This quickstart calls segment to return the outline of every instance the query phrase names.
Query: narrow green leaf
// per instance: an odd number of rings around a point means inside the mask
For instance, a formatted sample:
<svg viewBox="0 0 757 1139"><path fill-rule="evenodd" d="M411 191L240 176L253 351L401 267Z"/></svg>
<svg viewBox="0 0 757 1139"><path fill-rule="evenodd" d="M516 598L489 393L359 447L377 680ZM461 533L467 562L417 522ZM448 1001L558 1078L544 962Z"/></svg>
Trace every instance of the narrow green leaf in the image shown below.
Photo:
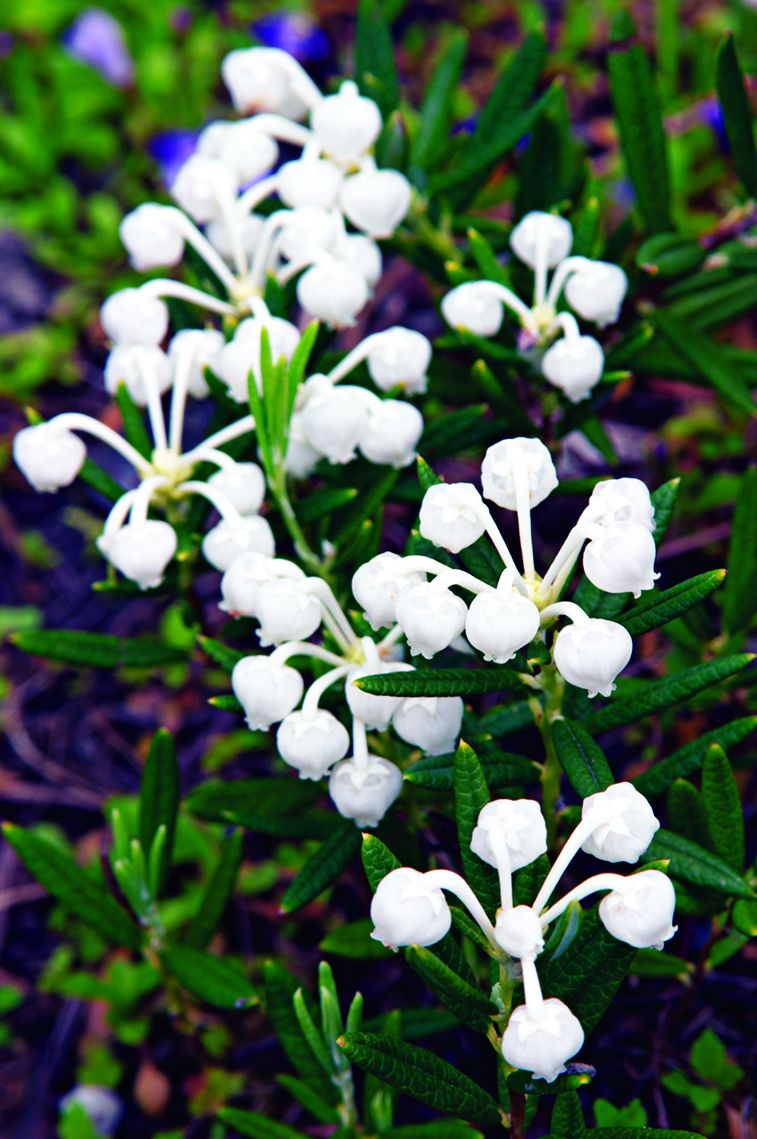
<svg viewBox="0 0 757 1139"><path fill-rule="evenodd" d="M731 35L727 35L718 52L716 64L716 87L723 114L723 118L734 167L749 196L757 197L757 151L754 138L753 117L736 49Z"/></svg>
<svg viewBox="0 0 757 1139"><path fill-rule="evenodd" d="M326 1042L320 1030L316 1025L315 1021L306 1001L303 990L299 987L293 995L293 1008L296 1019L304 1038L318 1062L330 1078L332 1071L331 1059Z"/></svg>
<svg viewBox="0 0 757 1139"><path fill-rule="evenodd" d="M140 950L143 938L138 928L101 884L96 881L77 864L70 852L49 838L6 822L2 829L5 837L32 876L72 914L94 929L110 944L132 950Z"/></svg>
<svg viewBox="0 0 757 1139"><path fill-rule="evenodd" d="M540 769L538 764L524 756L513 753L501 752L488 756L480 754L479 758L489 787L508 787L532 784L540 779ZM405 769L405 779L413 784L437 790L452 790L454 778L454 755L425 756Z"/></svg>
<svg viewBox="0 0 757 1139"><path fill-rule="evenodd" d="M206 948L217 929L234 889L243 857L243 835L241 830L234 830L229 834L225 835L218 861L206 886L186 936L186 944L193 948L200 949Z"/></svg>
<svg viewBox="0 0 757 1139"><path fill-rule="evenodd" d="M189 813L206 820L243 826L250 830L272 835L303 838L325 838L333 832L334 816L330 811L313 809L309 805L317 800L321 789L316 785L284 778L268 778L258 780L210 781L195 788L187 795L186 808Z"/></svg>
<svg viewBox="0 0 757 1139"><path fill-rule="evenodd" d="M375 890L382 879L393 870L399 868L401 864L381 840L371 834L362 834L362 860L365 872L372 890Z"/></svg>
<svg viewBox="0 0 757 1139"><path fill-rule="evenodd" d="M11 640L21 651L47 659L73 665L109 669L121 667L140 667L149 668L187 661L187 652L167 645L153 637L138 637L126 639L107 634L98 634L67 630L28 630L13 634Z"/></svg>
<svg viewBox="0 0 757 1139"><path fill-rule="evenodd" d="M465 878L489 914L493 914L499 904L498 876L495 869L482 861L470 848L471 837L481 810L490 800L490 795L482 767L474 751L462 740L454 758L454 780L455 814L458 832L458 840Z"/></svg>
<svg viewBox="0 0 757 1139"><path fill-rule="evenodd" d="M336 510L353 503L360 493L356 488L332 488L328 487L309 494L297 503L296 512L299 519L302 523L310 523L331 515Z"/></svg>
<svg viewBox="0 0 757 1139"><path fill-rule="evenodd" d="M559 1093L555 1100L550 1123L550 1129L551 1139L579 1139L586 1134L585 1121L578 1094L574 1089Z"/></svg>
<svg viewBox="0 0 757 1139"><path fill-rule="evenodd" d="M362 1032L345 1035L337 1042L352 1062L380 1079L441 1111L457 1115L483 1125L499 1123L501 1119L501 1112L495 1100L483 1089L453 1066L425 1049L373 1033Z"/></svg>
<svg viewBox="0 0 757 1139"><path fill-rule="evenodd" d="M436 996L461 1022L474 1030L485 1034L488 1030L496 1010L484 993L478 988L470 984L456 973L435 954L428 949L417 946L410 946L406 951L406 959L411 966L421 977Z"/></svg>
<svg viewBox="0 0 757 1139"><path fill-rule="evenodd" d="M156 889L161 889L172 862L176 823L180 802L180 773L174 740L170 733L164 729L160 729L153 738L143 770L140 789L139 834L143 852L147 858L159 827L165 827L165 840L161 855Z"/></svg>
<svg viewBox="0 0 757 1139"><path fill-rule="evenodd" d="M552 727L553 739L560 763L575 791L584 798L608 787L614 782L614 777L604 754L591 735L582 724L566 719L556 719Z"/></svg>
<svg viewBox="0 0 757 1139"><path fill-rule="evenodd" d="M125 489L101 467L87 457L79 473L79 478L107 500L114 503L123 495Z"/></svg>
<svg viewBox="0 0 757 1139"><path fill-rule="evenodd" d="M663 626L699 604L722 584L726 577L726 571L722 569L703 573L699 575L659 593L652 591L628 612L621 615L618 621L625 626L632 637L636 637L650 630Z"/></svg>
<svg viewBox="0 0 757 1139"><path fill-rule="evenodd" d="M362 92L378 104L385 120L399 104L400 92L391 32L383 13L380 0L359 0L355 47L355 67L356 79Z"/></svg>
<svg viewBox="0 0 757 1139"><path fill-rule="evenodd" d="M668 791L666 804L669 828L676 833L710 849L710 843L707 822L701 795L694 785L685 779L679 778L673 782Z"/></svg>
<svg viewBox="0 0 757 1139"><path fill-rule="evenodd" d="M704 1139L700 1134L687 1131L662 1129L651 1129L647 1127L620 1127L598 1128L587 1131L585 1135L600 1139Z"/></svg>
<svg viewBox="0 0 757 1139"><path fill-rule="evenodd" d="M199 641L200 645L214 663L218 665L227 672L231 673L236 665L246 654L210 637L200 636Z"/></svg>
<svg viewBox="0 0 757 1139"><path fill-rule="evenodd" d="M386 957L390 951L370 936L374 923L368 918L356 921L335 926L318 945L321 950L332 955L355 959L365 959Z"/></svg>
<svg viewBox="0 0 757 1139"><path fill-rule="evenodd" d="M669 859L669 872L672 877L689 884L729 896L750 899L754 899L754 893L742 877L720 858L688 839L662 829L656 834L645 855L645 861L664 859Z"/></svg>
<svg viewBox="0 0 757 1139"><path fill-rule="evenodd" d="M752 466L742 476L735 506L728 559L728 575L724 591L723 623L727 631L734 633L746 628L757 609L757 591L754 587L754 572L757 559L757 466Z"/></svg>
<svg viewBox="0 0 757 1139"><path fill-rule="evenodd" d="M288 1126L271 1119L267 1116L254 1112L235 1108L225 1107L217 1111L218 1119L244 1136L248 1136L252 1139L302 1139L302 1133Z"/></svg>
<svg viewBox="0 0 757 1139"><path fill-rule="evenodd" d="M435 1120L434 1122L423 1124L401 1126L382 1132L381 1139L484 1139L483 1133L473 1129L465 1122L453 1120Z"/></svg>
<svg viewBox="0 0 757 1139"><path fill-rule="evenodd" d="M478 725L477 739L481 737L479 733L496 738L527 728L533 724L533 714L529 703L525 699L511 703L506 706L492 709L479 718Z"/></svg>
<svg viewBox="0 0 757 1139"><path fill-rule="evenodd" d="M345 519L333 539L334 546L339 549L350 540L355 538L356 533L363 523L373 518L380 511L384 501L392 489L398 477L398 471L391 469L379 472L378 477L374 476L372 483L345 512Z"/></svg>
<svg viewBox="0 0 757 1139"><path fill-rule="evenodd" d="M462 29L455 29L434 67L420 109L420 121L411 147L410 156L411 165L428 171L437 162L449 145L454 109L454 99L467 48L468 36Z"/></svg>
<svg viewBox="0 0 757 1139"><path fill-rule="evenodd" d="M707 751L702 772L702 798L707 820L707 828L716 854L737 872L744 870L745 844L744 821L739 791L727 756L721 746L714 745Z"/></svg>
<svg viewBox="0 0 757 1139"><path fill-rule="evenodd" d="M497 692L522 685L521 675L513 669L495 667L476 669L422 669L411 672L404 672L377 674L360 678L354 682L361 690L377 695L442 697L447 696L466 696Z"/></svg>
<svg viewBox="0 0 757 1139"><path fill-rule="evenodd" d="M337 1099L336 1089L316 1059L299 1026L293 1012L293 998L300 985L288 969L275 961L266 961L264 965L264 982L266 1011L274 1031L292 1064L303 1080L316 1090L327 1102L332 1103Z"/></svg>
<svg viewBox="0 0 757 1139"><path fill-rule="evenodd" d="M339 1125L340 1119L338 1111L306 1083L291 1074L284 1073L276 1075L276 1080L288 1093L320 1122L327 1125Z"/></svg>
<svg viewBox="0 0 757 1139"><path fill-rule="evenodd" d="M247 1008L258 1002L257 995L242 971L237 965L226 958L220 958L187 945L174 944L161 951L161 959L168 970L192 996L203 1002L219 1008Z"/></svg>
<svg viewBox="0 0 757 1139"><path fill-rule="evenodd" d="M757 900L749 900L741 899L734 906L732 912L732 919L735 929L748 937L753 937L757 936Z"/></svg>
<svg viewBox="0 0 757 1139"><path fill-rule="evenodd" d="M708 749L713 744L718 744L727 750L733 747L757 730L757 716L748 716L734 720L720 728L714 729L691 741L675 752L636 777L632 781L638 790L648 798L654 798L665 792L675 779L691 775L701 768Z"/></svg>
<svg viewBox="0 0 757 1139"><path fill-rule="evenodd" d="M119 381L117 385L116 400L121 414L123 425L123 432L126 439L140 454L149 459L152 454L154 445L145 426L144 413L136 405L125 382Z"/></svg>
<svg viewBox="0 0 757 1139"><path fill-rule="evenodd" d="M685 361L695 369L731 407L749 416L755 415L755 403L750 389L733 368L722 347L693 325L691 320L686 321L658 308L652 316L655 325Z"/></svg>
<svg viewBox="0 0 757 1139"><path fill-rule="evenodd" d="M286 891L281 901L281 911L288 914L304 906L324 890L335 884L342 872L361 848L361 835L356 826L350 825L344 826L336 826L331 834L305 863Z"/></svg>

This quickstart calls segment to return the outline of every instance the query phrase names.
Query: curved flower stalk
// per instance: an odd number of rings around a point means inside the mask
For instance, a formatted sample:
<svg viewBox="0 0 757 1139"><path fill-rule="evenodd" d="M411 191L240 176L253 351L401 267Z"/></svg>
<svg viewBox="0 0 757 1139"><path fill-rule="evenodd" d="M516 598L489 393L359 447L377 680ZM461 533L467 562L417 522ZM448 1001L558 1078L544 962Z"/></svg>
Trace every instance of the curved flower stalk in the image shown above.
<svg viewBox="0 0 757 1139"><path fill-rule="evenodd" d="M552 638L552 663L563 678L592 696L612 694L616 678L631 658L632 641L624 626L612 621L589 617L577 603L560 600L583 547L583 571L594 585L609 593L639 593L653 587L655 579L654 511L646 486L636 479L613 479L596 485L588 504L543 577L536 573L530 512L557 487L557 475L547 448L538 439L516 438L489 447L482 465L483 497L471 483L437 484L427 489L420 511L420 535L449 552L458 553L486 535L501 560L503 572L496 586L427 556L379 554L359 570L353 578L353 591L374 629L396 621L406 638L412 654L432 658L462 636L489 661L504 664L539 635L544 637L560 618L568 621ZM519 567L483 498L516 513L521 556ZM453 589L474 595L469 605Z"/></svg>
<svg viewBox="0 0 757 1139"><path fill-rule="evenodd" d="M397 765L369 750L368 732L383 732L391 726L400 738L428 754L442 754L455 749L464 707L461 698L407 699L371 695L360 691L351 681L363 675L413 669L396 657L397 628L378 639L357 634L329 586L320 578L307 576L292 562L251 553L235 558L222 579L223 608L232 615L257 618L261 646L274 648L269 656L255 655L242 658L233 669L232 685L251 729L267 729L278 722L277 745L280 756L305 779L329 778L329 793L339 812L362 827L375 827L401 792L402 776ZM351 725L349 733L335 714L319 706L326 692L337 684L343 692ZM329 667L306 688L301 671L303 658ZM325 629L336 649L308 639Z"/></svg>
<svg viewBox="0 0 757 1139"><path fill-rule="evenodd" d="M205 556L217 569L225 569L237 553L253 550L266 555L274 554L274 539L268 522L259 514L265 493L264 473L256 463L236 461L221 448L253 431L256 423L249 415L209 435L199 444L186 448L184 441L184 420L188 395L204 395L203 368L215 359L223 342L222 334L209 330L178 332L165 354L157 345L130 344L112 352L106 371L106 384L112 392L123 382L135 403L146 405L153 449L146 457L122 436L93 417L75 412L65 412L48 421L22 429L13 440L14 459L35 490L52 493L74 482L88 454L81 433L104 443L132 466L138 485L125 491L111 508L97 545L109 563L144 590L158 586L178 546L174 524L180 521L179 505L195 495L207 501L221 518L205 535L202 546ZM197 468L207 464L216 469L207 479L197 479ZM153 508L162 511L171 521L149 517ZM169 414L164 413L162 395L170 390Z"/></svg>
<svg viewBox="0 0 757 1139"><path fill-rule="evenodd" d="M617 321L627 288L627 279L623 269L613 264L570 254L574 234L569 222L555 215L536 210L524 216L511 232L510 243L514 254L534 271L534 290L530 306L502 283L488 280L467 282L453 289L442 301L442 315L452 327L483 337L495 336L501 329L505 308L514 314L520 326L518 346L531 357L549 383L560 389L572 403L588 397L604 371L604 352L596 338L582 333L573 313L558 309L562 300L580 317L602 328Z"/></svg>
<svg viewBox="0 0 757 1139"><path fill-rule="evenodd" d="M371 907L373 938L394 949L412 944L432 946L449 931L452 917L444 892L451 893L466 907L484 935L490 953L507 973L508 959L519 961L525 1003L506 1010L506 1024L501 1036L495 1031L490 1036L510 1069L523 1069L552 1083L585 1043L581 1022L560 998L543 996L536 963L544 948L546 930L570 905L596 893L605 894L599 905L599 918L613 937L637 948L660 948L677 931L673 923L675 891L667 876L654 868L627 875L599 872L551 903L551 899L559 882L579 849L607 862L638 862L660 825L646 799L629 783L618 783L583 801L581 821L567 840L530 906L513 904L512 873L547 852L546 824L538 805L530 800L495 800L483 806L470 841L470 850L499 873L500 904L492 924L479 898L461 875L447 870L418 871L405 867L390 872L379 882Z"/></svg>
<svg viewBox="0 0 757 1139"><path fill-rule="evenodd" d="M375 102L361 95L353 81L344 81L336 94L324 96L295 59L279 49L256 47L233 52L222 63L222 74L236 109L248 117L233 122L212 122L200 133L196 151L179 170L170 190L179 208L146 203L127 216L121 224L121 237L137 270L178 265L188 244L216 279L224 299L172 280L150 281L153 295L176 296L215 313L240 318L257 310L270 274L282 285L298 276L297 299L308 314L335 327L350 326L367 301L382 272L381 254L375 239L391 237L407 212L411 196L410 184L400 172L377 168L372 150L383 124ZM279 164L279 142L301 150L298 158ZM255 211L275 197L281 206L264 215Z"/></svg>

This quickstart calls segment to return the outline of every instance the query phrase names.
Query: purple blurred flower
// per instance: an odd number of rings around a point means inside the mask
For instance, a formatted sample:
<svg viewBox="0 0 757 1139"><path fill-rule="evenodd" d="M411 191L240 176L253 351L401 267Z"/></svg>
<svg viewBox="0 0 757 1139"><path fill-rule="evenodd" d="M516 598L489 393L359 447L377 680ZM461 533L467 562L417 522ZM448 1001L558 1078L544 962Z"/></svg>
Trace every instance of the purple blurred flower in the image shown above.
<svg viewBox="0 0 757 1139"><path fill-rule="evenodd" d="M153 160L158 164L164 184L168 187L172 184L180 168L195 151L199 131L170 130L161 133L153 137L148 144L148 152Z"/></svg>
<svg viewBox="0 0 757 1139"><path fill-rule="evenodd" d="M0 58L3 58L9 54L13 48L14 44L14 38L9 32L2 31L0 34Z"/></svg>
<svg viewBox="0 0 757 1139"><path fill-rule="evenodd" d="M327 35L304 13L271 13L252 23L251 29L261 43L268 47L274 47L285 51L301 62L322 60L330 54L330 45Z"/></svg>
<svg viewBox="0 0 757 1139"><path fill-rule="evenodd" d="M84 11L63 35L63 44L71 55L94 68L108 81L117 87L127 87L133 82L133 64L126 45L120 24L110 15L96 7Z"/></svg>
<svg viewBox="0 0 757 1139"><path fill-rule="evenodd" d="M721 151L726 155L730 153L730 148L725 126L721 104L717 97L713 96L699 103L699 116L703 124L707 125L713 132Z"/></svg>

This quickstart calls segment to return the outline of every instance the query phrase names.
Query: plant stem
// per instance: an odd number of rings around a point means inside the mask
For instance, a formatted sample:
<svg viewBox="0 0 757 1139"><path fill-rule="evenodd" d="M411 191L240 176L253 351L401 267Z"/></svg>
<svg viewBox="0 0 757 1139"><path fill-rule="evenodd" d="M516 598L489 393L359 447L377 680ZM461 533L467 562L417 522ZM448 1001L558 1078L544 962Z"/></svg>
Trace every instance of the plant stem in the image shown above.
<svg viewBox="0 0 757 1139"><path fill-rule="evenodd" d="M294 544L296 553L306 567L308 571L321 577L326 577L324 564L310 546L300 525L289 497L286 482L286 477L283 471L283 464L279 464L273 478L269 482L282 520Z"/></svg>
<svg viewBox="0 0 757 1139"><path fill-rule="evenodd" d="M561 768L554 742L552 729L555 718L561 714L564 691L564 682L554 665L547 665L542 669L541 677L544 696L543 703L536 700L531 701L532 712L537 727L541 734L545 753L541 773L542 795L542 808L547 828L548 841L551 845L554 840L556 829L556 805L560 794Z"/></svg>

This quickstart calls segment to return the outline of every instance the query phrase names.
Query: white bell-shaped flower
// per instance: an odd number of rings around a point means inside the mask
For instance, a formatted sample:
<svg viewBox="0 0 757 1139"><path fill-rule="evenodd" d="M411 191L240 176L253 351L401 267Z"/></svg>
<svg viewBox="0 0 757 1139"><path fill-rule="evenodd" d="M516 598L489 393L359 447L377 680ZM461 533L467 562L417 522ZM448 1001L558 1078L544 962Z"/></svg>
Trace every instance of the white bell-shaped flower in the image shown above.
<svg viewBox="0 0 757 1139"><path fill-rule="evenodd" d="M380 248L373 240L362 234L347 234L340 239L335 251L340 261L355 269L363 276L370 291L376 286L383 273L383 260Z"/></svg>
<svg viewBox="0 0 757 1139"><path fill-rule="evenodd" d="M147 385L153 377L160 395L167 391L172 381L172 371L170 362L166 353L155 344L119 344L111 350L106 361L104 372L105 389L112 395L116 394L119 384L124 383L133 402L139 406L145 406L148 400Z"/></svg>
<svg viewBox="0 0 757 1139"><path fill-rule="evenodd" d="M472 833L470 846L472 851L486 863L496 867L498 863L495 848L492 844L492 835L496 834L507 846L510 868L513 872L531 863L547 850L547 840L546 825L539 804L529 799L499 799L486 804L479 813L477 824Z"/></svg>
<svg viewBox="0 0 757 1139"><path fill-rule="evenodd" d="M363 273L351 262L329 258L321 261L303 272L297 283L297 299L308 314L335 328L350 327L354 324L357 315L369 299L369 286Z"/></svg>
<svg viewBox="0 0 757 1139"><path fill-rule="evenodd" d="M352 758L343 760L334 767L329 778L329 795L342 816L353 820L360 827L376 827L398 797L402 788L402 774L399 768L384 758L369 756L367 765L360 764Z"/></svg>
<svg viewBox="0 0 757 1139"><path fill-rule="evenodd" d="M512 1013L502 1039L502 1053L505 1060L514 1067L531 1072L534 1077L541 1078L551 1083L565 1070L565 1064L583 1047L584 1033L579 1021L563 1002L556 998L548 998L537 1013L525 1005L518 1006Z"/></svg>
<svg viewBox="0 0 757 1139"><path fill-rule="evenodd" d="M300 334L294 325L284 319L273 317L260 318L249 318L239 325L232 341L226 344L218 356L217 373L228 386L230 396L240 403L248 403L248 377L251 371L259 391L262 383L260 366L261 352L261 334L264 328L268 335L274 364L280 359L290 359L299 342Z"/></svg>
<svg viewBox="0 0 757 1139"><path fill-rule="evenodd" d="M367 166L357 174L347 177L343 182L340 193L340 205L345 215L354 226L373 238L387 238L391 237L408 212L411 199L411 187L406 177L397 171L388 169L380 170Z"/></svg>
<svg viewBox="0 0 757 1139"><path fill-rule="evenodd" d="M223 162L219 159L195 153L182 165L169 190L177 203L195 222L202 225L210 221L219 211L222 197L230 198L236 195L239 181L235 173Z"/></svg>
<svg viewBox="0 0 757 1139"><path fill-rule="evenodd" d="M166 567L175 554L177 543L176 533L166 521L148 520L128 523L106 538L103 534L97 542L98 548L117 570L144 590L153 588L161 584Z"/></svg>
<svg viewBox="0 0 757 1139"><path fill-rule="evenodd" d="M447 589L439 586L432 582L412 586L400 594L396 606L397 621L406 637L411 653L429 659L450 645L462 632L465 627L467 608L463 600Z"/></svg>
<svg viewBox="0 0 757 1139"><path fill-rule="evenodd" d="M609 698L615 688L615 679L628 663L632 654L633 644L631 637L625 627L615 622L598 618L592 618L563 627L558 633L553 644L553 656L555 665L565 680L579 688L585 689L591 698L599 694Z"/></svg>
<svg viewBox="0 0 757 1139"><path fill-rule="evenodd" d="M202 542L202 551L206 559L214 568L223 572L228 570L235 558L244 553L256 552L272 558L275 551L274 538L269 524L266 519L258 515L252 515L233 520L224 519L206 533Z"/></svg>
<svg viewBox="0 0 757 1139"><path fill-rule="evenodd" d="M657 870L651 869L629 875L599 903L599 916L609 933L614 937L636 948L663 948L664 943L674 935L677 929L673 922L676 898L674 887L667 875Z"/></svg>
<svg viewBox="0 0 757 1139"><path fill-rule="evenodd" d="M544 937L540 918L530 906L520 905L506 909L498 911L495 927L495 938L500 947L510 956L518 959L533 960L539 955L544 947Z"/></svg>
<svg viewBox="0 0 757 1139"><path fill-rule="evenodd" d="M175 214L172 208L153 203L144 203L126 215L119 225L119 235L134 268L142 273L158 267L178 265L183 255L185 242L175 223Z"/></svg>
<svg viewBox="0 0 757 1139"><path fill-rule="evenodd" d="M587 797L582 803L582 821L594 828L591 834L582 844L582 849L593 856L608 862L636 862L649 846L660 825L647 799L629 782L620 782L612 785L605 790Z"/></svg>
<svg viewBox="0 0 757 1139"><path fill-rule="evenodd" d="M205 368L210 368L213 372L217 372L219 358L226 342L222 333L214 329L185 329L179 331L171 338L168 349L168 358L174 372L179 358L186 353L191 356L191 364L189 370L187 391L192 397L202 399L210 393L204 374Z"/></svg>
<svg viewBox="0 0 757 1139"><path fill-rule="evenodd" d="M530 643L539 629L540 619L539 610L532 601L511 589L498 589L494 591L479 594L471 602L466 620L465 632L469 642L484 655L485 660L501 664L511 660L517 651Z"/></svg>
<svg viewBox="0 0 757 1139"><path fill-rule="evenodd" d="M423 416L417 408L410 404L396 400L388 399L379 403L369 416L367 424L359 442L359 449L368 460L377 464L385 464L400 470L413 462L417 454L416 449L424 429Z"/></svg>
<svg viewBox="0 0 757 1139"><path fill-rule="evenodd" d="M656 553L655 541L649 530L638 522L624 522L603 529L600 535L592 539L583 550L583 567L587 578L598 588L609 593L631 593L638 598L641 592L652 588L659 575L654 569Z"/></svg>
<svg viewBox="0 0 757 1139"><path fill-rule="evenodd" d="M405 741L420 748L428 755L442 755L453 751L458 741L465 705L460 697L413 697L403 699L392 718L392 725L397 734Z"/></svg>
<svg viewBox="0 0 757 1139"><path fill-rule="evenodd" d="M329 209L334 208L343 178L341 170L330 161L313 157L303 157L296 160L285 163L279 167L276 175L278 196L285 205L293 209L308 206L313 206Z"/></svg>
<svg viewBox="0 0 757 1139"><path fill-rule="evenodd" d="M290 421L285 466L286 472L294 478L301 479L307 478L312 472L322 457L321 453L308 442L304 430L301 412L295 410Z"/></svg>
<svg viewBox="0 0 757 1139"><path fill-rule="evenodd" d="M427 386L427 371L431 360L432 348L429 339L419 332L399 326L395 326L375 335L366 359L367 367L371 378L378 388L387 392L398 386L408 394L424 394Z"/></svg>
<svg viewBox="0 0 757 1139"><path fill-rule="evenodd" d="M197 152L202 155L217 159L233 172L239 184L251 182L261 177L273 167L278 157L278 146L275 140L258 128L254 118L236 121L212 123L205 128L198 139Z"/></svg>
<svg viewBox="0 0 757 1139"><path fill-rule="evenodd" d="M235 557L222 577L221 584L222 600L219 604L219 608L233 616L253 617L257 615L257 610L259 591L262 584L271 580L274 575L274 559L256 552L247 552Z"/></svg>
<svg viewBox="0 0 757 1139"><path fill-rule="evenodd" d="M410 945L429 946L439 941L449 932L451 925L451 911L442 890L430 884L424 874L409 867L400 867L390 872L379 882L371 904L370 915L375 927L371 934L372 938L392 949Z"/></svg>
<svg viewBox="0 0 757 1139"><path fill-rule="evenodd" d="M332 766L346 755L350 745L350 736L346 729L332 713L321 708L313 711L293 711L282 720L276 736L278 752L287 764L298 771L301 779L320 780Z"/></svg>
<svg viewBox="0 0 757 1139"><path fill-rule="evenodd" d="M228 499L237 511L243 515L257 514L262 505L265 493L265 479L262 469L254 462L236 462L233 468L221 468L208 479L208 484Z"/></svg>
<svg viewBox="0 0 757 1139"><path fill-rule="evenodd" d="M352 592L373 629L377 630L390 625L396 620L396 606L397 598L404 589L424 581L425 577L417 572L409 573L402 573L404 561L399 555L391 552L384 552L377 555L359 567L352 579Z"/></svg>
<svg viewBox="0 0 757 1139"><path fill-rule="evenodd" d="M360 95L357 85L351 81L346 81L341 84L338 94L323 98L312 111L310 124L323 153L340 162L348 162L358 159L370 149L381 131L382 121L380 112L375 102Z"/></svg>
<svg viewBox="0 0 757 1139"><path fill-rule="evenodd" d="M233 668L231 679L233 692L242 705L248 726L252 730L267 730L271 725L284 719L298 704L303 694L304 684L300 673L290 666L273 663L265 656L250 656L241 659Z"/></svg>
<svg viewBox="0 0 757 1139"><path fill-rule="evenodd" d="M525 215L512 231L510 238L510 245L517 257L532 268L537 266L540 248L544 249L544 262L547 268L553 268L570 254L573 238L572 227L568 221L555 215L539 211L532 211Z"/></svg>
<svg viewBox="0 0 757 1139"><path fill-rule="evenodd" d="M290 211L289 217L281 228L279 240L281 252L286 259L293 262L299 262L315 258L322 252L331 250L339 237L339 226L334 212L319 206L306 205Z"/></svg>
<svg viewBox="0 0 757 1139"><path fill-rule="evenodd" d="M456 554L479 539L486 530L486 512L479 493L469 482L432 485L424 494L419 517L420 534L436 545Z"/></svg>
<svg viewBox="0 0 757 1139"><path fill-rule="evenodd" d="M583 515L584 520L608 527L618 523L634 522L645 527L650 531L655 530L655 511L648 488L640 479L628 477L617 479L608 479L597 484L593 489L587 506Z"/></svg>
<svg viewBox="0 0 757 1139"><path fill-rule="evenodd" d="M310 637L320 626L323 615L321 603L306 581L291 579L279 579L262 584L258 590L257 615L261 625L258 634L262 646L278 645L286 641L302 641Z"/></svg>
<svg viewBox="0 0 757 1139"><path fill-rule="evenodd" d="M364 389L349 385L333 385L320 376L313 376L307 382L303 391L304 403L301 410L301 424L307 442L319 453L333 463L342 464L351 461L356 455L357 447L366 432L370 416L380 408L380 401L375 394Z"/></svg>
<svg viewBox="0 0 757 1139"><path fill-rule="evenodd" d="M52 421L22 428L13 438L13 456L15 462L33 488L39 492L53 492L71 484L78 474L87 457L87 451L84 443L75 433L57 425Z"/></svg>
<svg viewBox="0 0 757 1139"><path fill-rule="evenodd" d="M138 288L127 288L113 294L104 302L100 310L100 321L106 336L116 344L123 345L157 345L163 340L167 332L169 323L169 313L166 304L159 298L152 296Z"/></svg>
<svg viewBox="0 0 757 1139"><path fill-rule="evenodd" d="M503 303L481 282L472 281L461 284L446 294L441 303L441 312L446 322L452 327L460 331L466 331L478 336L486 338L496 335L502 326L504 315Z"/></svg>
<svg viewBox="0 0 757 1139"><path fill-rule="evenodd" d="M224 260L230 265L235 266L238 247L242 248L249 258L253 256L261 235L264 219L257 214L249 214L236 222L233 234L230 229L226 218L222 215L213 218L205 225L205 235Z"/></svg>
<svg viewBox="0 0 757 1139"><path fill-rule="evenodd" d="M528 492L528 504L532 509L541 503L558 485L556 470L548 449L539 439L519 437L501 441L488 448L482 464L481 472L484 497L509 510L515 510L517 506L515 472L525 472Z"/></svg>
<svg viewBox="0 0 757 1139"><path fill-rule="evenodd" d="M413 665L398 661L381 661L380 663L356 666L348 675L345 685L345 692L348 705L352 714L364 723L367 729L382 731L388 727L393 714L401 701L401 697L373 695L355 686L354 681L366 676L402 671L413 671Z"/></svg>
<svg viewBox="0 0 757 1139"><path fill-rule="evenodd" d="M307 107L297 92L295 76L300 66L293 57L280 49L256 46L232 51L222 60L221 69L223 80L229 92L235 109L243 113L268 112L295 119L302 118Z"/></svg>
<svg viewBox="0 0 757 1139"><path fill-rule="evenodd" d="M586 398L602 376L604 368L604 353L600 344L592 337L588 336L562 337L546 351L541 362L541 371L548 381L563 392L570 401L576 403Z"/></svg>
<svg viewBox="0 0 757 1139"><path fill-rule="evenodd" d="M565 298L578 315L603 327L617 320L626 294L628 281L625 272L619 267L610 263L585 259L580 268L569 276L565 286Z"/></svg>

